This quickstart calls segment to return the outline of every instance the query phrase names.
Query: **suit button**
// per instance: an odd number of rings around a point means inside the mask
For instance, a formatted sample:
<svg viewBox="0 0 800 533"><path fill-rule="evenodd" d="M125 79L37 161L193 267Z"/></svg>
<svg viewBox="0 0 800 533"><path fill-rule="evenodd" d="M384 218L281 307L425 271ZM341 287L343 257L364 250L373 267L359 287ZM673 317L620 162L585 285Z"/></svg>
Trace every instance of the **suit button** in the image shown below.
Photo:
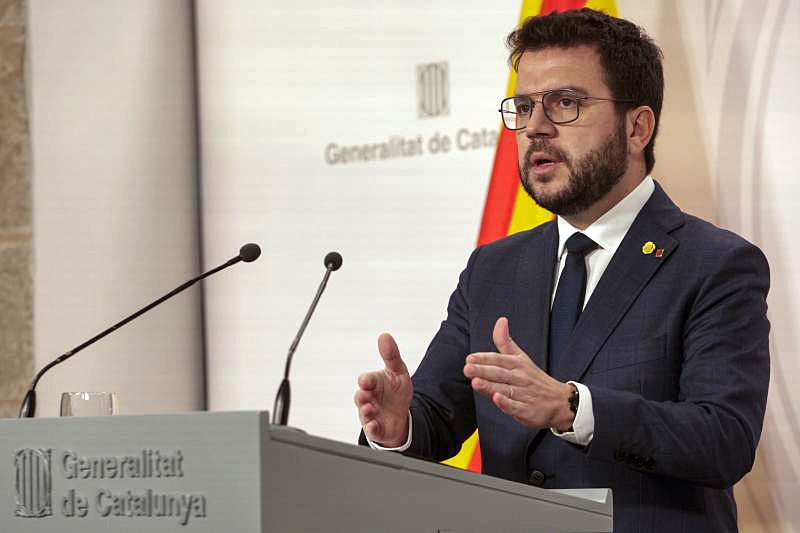
<svg viewBox="0 0 800 533"><path fill-rule="evenodd" d="M545 474L539 470L534 470L531 474L529 479L531 484L535 486L541 487L544 483L545 479Z"/></svg>
<svg viewBox="0 0 800 533"><path fill-rule="evenodd" d="M636 456L633 460L634 467L641 468L645 465L645 460L640 456Z"/></svg>
<svg viewBox="0 0 800 533"><path fill-rule="evenodd" d="M655 466L655 460L651 457L645 461L644 466L645 468L649 470L653 470Z"/></svg>

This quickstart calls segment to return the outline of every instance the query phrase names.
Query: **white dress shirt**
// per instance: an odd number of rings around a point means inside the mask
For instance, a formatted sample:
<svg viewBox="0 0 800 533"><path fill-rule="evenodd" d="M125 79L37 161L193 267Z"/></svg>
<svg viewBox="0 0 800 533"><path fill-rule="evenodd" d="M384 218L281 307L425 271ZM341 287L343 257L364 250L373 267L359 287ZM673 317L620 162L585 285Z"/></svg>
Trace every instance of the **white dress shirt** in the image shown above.
<svg viewBox="0 0 800 533"><path fill-rule="evenodd" d="M580 231L597 243L599 247L585 255L587 278L583 306L588 302L601 277L638 214L653 193L655 186L651 177L647 175L634 190L584 230L578 230L561 217L557 217L559 244L557 255L559 263L556 273L552 298L554 298L561 272L564 267L567 254L565 248L566 240L575 233ZM573 425L573 431L560 433L554 429L550 430L557 436L575 444L586 446L592 441L594 430L594 420L591 393L587 386L575 382L570 382L578 388L580 401ZM404 451L410 446L412 437L412 419L409 411L409 434L405 444L395 448L385 448L367 439L372 448L381 450Z"/></svg>

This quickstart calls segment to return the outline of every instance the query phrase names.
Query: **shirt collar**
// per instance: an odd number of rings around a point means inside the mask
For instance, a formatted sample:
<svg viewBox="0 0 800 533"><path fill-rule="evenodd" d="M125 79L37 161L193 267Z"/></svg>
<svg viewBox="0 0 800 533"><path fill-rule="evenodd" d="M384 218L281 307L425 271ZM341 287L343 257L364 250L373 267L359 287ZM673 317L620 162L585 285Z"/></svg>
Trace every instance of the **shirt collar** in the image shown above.
<svg viewBox="0 0 800 533"><path fill-rule="evenodd" d="M652 194L655 188L652 177L647 175L638 186L619 202L584 230L577 229L559 215L557 219L557 224L559 235L559 245L557 257L561 257L564 251L566 240L575 233L581 231L599 245L599 247L613 254L621 242L638 214Z"/></svg>

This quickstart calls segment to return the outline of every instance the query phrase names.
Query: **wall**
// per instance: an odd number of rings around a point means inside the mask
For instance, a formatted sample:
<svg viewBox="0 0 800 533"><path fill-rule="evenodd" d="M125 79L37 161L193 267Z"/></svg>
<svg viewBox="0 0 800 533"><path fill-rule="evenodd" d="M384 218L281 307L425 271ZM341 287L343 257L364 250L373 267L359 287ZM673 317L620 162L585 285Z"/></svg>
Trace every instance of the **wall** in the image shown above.
<svg viewBox="0 0 800 533"><path fill-rule="evenodd" d="M0 249L0 370L0 417L16 416L20 401L29 382L33 365L33 318L31 192L28 120L25 97L24 63L26 26L25 21L25 3L21 0L0 0L0 133Z"/></svg>

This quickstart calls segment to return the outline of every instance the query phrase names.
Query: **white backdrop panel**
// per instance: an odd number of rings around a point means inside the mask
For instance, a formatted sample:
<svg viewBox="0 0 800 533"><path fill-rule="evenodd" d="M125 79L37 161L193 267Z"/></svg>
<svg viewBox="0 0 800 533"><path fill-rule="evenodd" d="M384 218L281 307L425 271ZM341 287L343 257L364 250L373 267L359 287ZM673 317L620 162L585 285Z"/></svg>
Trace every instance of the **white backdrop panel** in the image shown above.
<svg viewBox="0 0 800 533"><path fill-rule="evenodd" d="M498 104L504 94L508 73L503 38L517 21L519 1L414 3L310 2L300 6L255 0L232 2L201 1L197 3L200 74L203 201L206 267L230 255L240 243L253 240L264 247L262 260L208 286L207 299L210 409L270 408L282 374L284 355L323 274L322 257L333 248L343 253L344 265L335 275L294 360L291 423L316 434L351 442L359 431L352 399L357 374L380 366L375 340L382 330L394 333L410 368L415 368L444 315L447 299L475 243L494 154L494 139L499 125ZM418 119L417 65L446 62L449 70L450 115ZM330 145L349 146L386 142L395 135L408 140L410 146L421 146L423 154L372 161L331 164ZM450 151L431 153L435 135L450 137Z"/></svg>
<svg viewBox="0 0 800 533"><path fill-rule="evenodd" d="M191 9L190 3L134 0L52 2L37 0L29 2L29 78L33 176L35 279L35 340L37 369L198 272L198 255ZM119 393L120 413L129 414L191 410L203 407L203 353L199 290L194 288L91 347L47 375L39 386L39 415L56 416L61 391L111 390Z"/></svg>

